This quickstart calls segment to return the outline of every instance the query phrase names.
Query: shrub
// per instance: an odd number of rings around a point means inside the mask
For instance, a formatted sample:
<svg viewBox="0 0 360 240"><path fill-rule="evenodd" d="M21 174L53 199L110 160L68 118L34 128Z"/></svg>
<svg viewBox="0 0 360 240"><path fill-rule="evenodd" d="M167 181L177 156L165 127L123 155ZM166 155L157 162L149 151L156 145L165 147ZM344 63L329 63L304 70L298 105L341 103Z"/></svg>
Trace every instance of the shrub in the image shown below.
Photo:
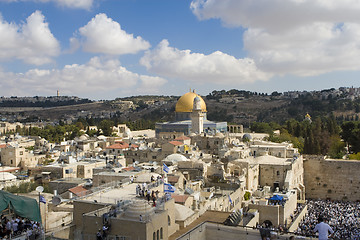
<svg viewBox="0 0 360 240"><path fill-rule="evenodd" d="M251 195L251 193L247 191L246 191L244 195L244 200L246 201L250 199Z"/></svg>

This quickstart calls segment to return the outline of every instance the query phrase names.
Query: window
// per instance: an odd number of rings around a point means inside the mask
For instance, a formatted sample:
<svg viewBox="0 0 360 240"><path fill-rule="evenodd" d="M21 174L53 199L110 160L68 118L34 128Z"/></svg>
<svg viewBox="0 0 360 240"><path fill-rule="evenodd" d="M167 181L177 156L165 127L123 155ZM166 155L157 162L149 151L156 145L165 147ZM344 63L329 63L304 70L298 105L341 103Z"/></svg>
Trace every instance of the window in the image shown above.
<svg viewBox="0 0 360 240"><path fill-rule="evenodd" d="M23 155L23 151L20 151L20 155Z"/></svg>
<svg viewBox="0 0 360 240"><path fill-rule="evenodd" d="M156 156L152 156L152 159L156 159L157 157Z"/></svg>
<svg viewBox="0 0 360 240"><path fill-rule="evenodd" d="M13 160L10 160L10 163L13 164Z"/></svg>
<svg viewBox="0 0 360 240"><path fill-rule="evenodd" d="M163 239L163 228L161 226L160 231L160 239Z"/></svg>
<svg viewBox="0 0 360 240"><path fill-rule="evenodd" d="M279 170L278 172L277 170L277 176L281 175L280 174Z"/></svg>
<svg viewBox="0 0 360 240"><path fill-rule="evenodd" d="M171 224L171 220L169 214L168 216L168 226L172 225Z"/></svg>
<svg viewBox="0 0 360 240"><path fill-rule="evenodd" d="M157 233L153 232L153 240L156 240L156 234Z"/></svg>
<svg viewBox="0 0 360 240"><path fill-rule="evenodd" d="M157 230L157 240L161 239L160 238L159 230Z"/></svg>

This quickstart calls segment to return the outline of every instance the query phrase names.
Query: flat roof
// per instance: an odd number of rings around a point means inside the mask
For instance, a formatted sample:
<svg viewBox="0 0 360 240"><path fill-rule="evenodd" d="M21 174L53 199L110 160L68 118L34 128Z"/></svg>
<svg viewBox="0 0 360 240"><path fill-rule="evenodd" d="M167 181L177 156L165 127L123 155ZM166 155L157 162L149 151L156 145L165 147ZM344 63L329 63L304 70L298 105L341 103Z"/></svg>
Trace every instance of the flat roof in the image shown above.
<svg viewBox="0 0 360 240"><path fill-rule="evenodd" d="M95 201L95 200L99 203L101 203L116 204L118 200L134 200L138 199L139 200L141 198L137 198L136 192L136 188L137 184L133 183L134 184L123 185L123 187L119 188L114 188L108 191L104 192L99 192L91 195L82 199L82 200Z"/></svg>
<svg viewBox="0 0 360 240"><path fill-rule="evenodd" d="M292 164L291 159L287 158L281 158L269 155L264 156L254 157L254 161L258 163L259 164L279 165L290 165Z"/></svg>
<svg viewBox="0 0 360 240"><path fill-rule="evenodd" d="M208 210L202 215L186 227L177 231L169 237L169 240L174 240L186 233L190 231L190 230L194 228L198 225L204 222L209 221L222 224L227 218L230 214L230 212L210 211Z"/></svg>
<svg viewBox="0 0 360 240"><path fill-rule="evenodd" d="M105 172L101 172L93 174L94 175L103 175L107 176L105 175L114 176L129 176L136 175L139 173L137 172L115 172L103 171Z"/></svg>

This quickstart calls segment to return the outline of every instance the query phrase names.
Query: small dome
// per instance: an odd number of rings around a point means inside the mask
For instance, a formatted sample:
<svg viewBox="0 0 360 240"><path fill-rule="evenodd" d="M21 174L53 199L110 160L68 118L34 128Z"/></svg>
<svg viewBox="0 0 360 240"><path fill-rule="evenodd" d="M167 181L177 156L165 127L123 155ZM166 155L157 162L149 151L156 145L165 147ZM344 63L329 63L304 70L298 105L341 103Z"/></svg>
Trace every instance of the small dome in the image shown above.
<svg viewBox="0 0 360 240"><path fill-rule="evenodd" d="M222 138L224 138L225 137L223 133L219 132L218 131L215 135L215 137Z"/></svg>
<svg viewBox="0 0 360 240"><path fill-rule="evenodd" d="M89 139L87 138L90 137L86 134L81 135L78 139L81 141L85 141Z"/></svg>
<svg viewBox="0 0 360 240"><path fill-rule="evenodd" d="M243 140L247 139L250 140L252 139L252 136L250 134L246 133L247 134L244 134L242 138Z"/></svg>
<svg viewBox="0 0 360 240"><path fill-rule="evenodd" d="M189 161L189 159L188 159L184 156L180 154L172 154L168 156L164 159L167 161L175 162L184 161Z"/></svg>
<svg viewBox="0 0 360 240"><path fill-rule="evenodd" d="M175 111L178 112L192 112L194 101L194 100L197 96L200 102L202 112L206 112L206 105L204 100L197 94L193 92L189 92L180 97L180 98L176 104Z"/></svg>
<svg viewBox="0 0 360 240"><path fill-rule="evenodd" d="M126 209L125 214L128 217L135 218L139 218L140 215L144 216L148 216L153 214L154 212L154 210L147 202L143 201L136 201L129 205L130 206Z"/></svg>
<svg viewBox="0 0 360 240"><path fill-rule="evenodd" d="M96 138L99 140L104 140L108 138L103 135L101 135Z"/></svg>

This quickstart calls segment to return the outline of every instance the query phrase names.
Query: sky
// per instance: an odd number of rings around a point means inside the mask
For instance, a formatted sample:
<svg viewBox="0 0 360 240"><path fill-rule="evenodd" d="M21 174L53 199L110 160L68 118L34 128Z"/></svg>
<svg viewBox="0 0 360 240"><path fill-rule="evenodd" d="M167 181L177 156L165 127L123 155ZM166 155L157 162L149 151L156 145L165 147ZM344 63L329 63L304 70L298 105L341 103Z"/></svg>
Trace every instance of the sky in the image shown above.
<svg viewBox="0 0 360 240"><path fill-rule="evenodd" d="M0 96L55 96L58 89L60 95L75 96L97 100L140 95L181 95L194 88L198 94L205 95L215 90L236 89L268 93L300 90L318 90L343 87L359 87L360 73L360 1L354 0L197 0L0 0Z"/></svg>

